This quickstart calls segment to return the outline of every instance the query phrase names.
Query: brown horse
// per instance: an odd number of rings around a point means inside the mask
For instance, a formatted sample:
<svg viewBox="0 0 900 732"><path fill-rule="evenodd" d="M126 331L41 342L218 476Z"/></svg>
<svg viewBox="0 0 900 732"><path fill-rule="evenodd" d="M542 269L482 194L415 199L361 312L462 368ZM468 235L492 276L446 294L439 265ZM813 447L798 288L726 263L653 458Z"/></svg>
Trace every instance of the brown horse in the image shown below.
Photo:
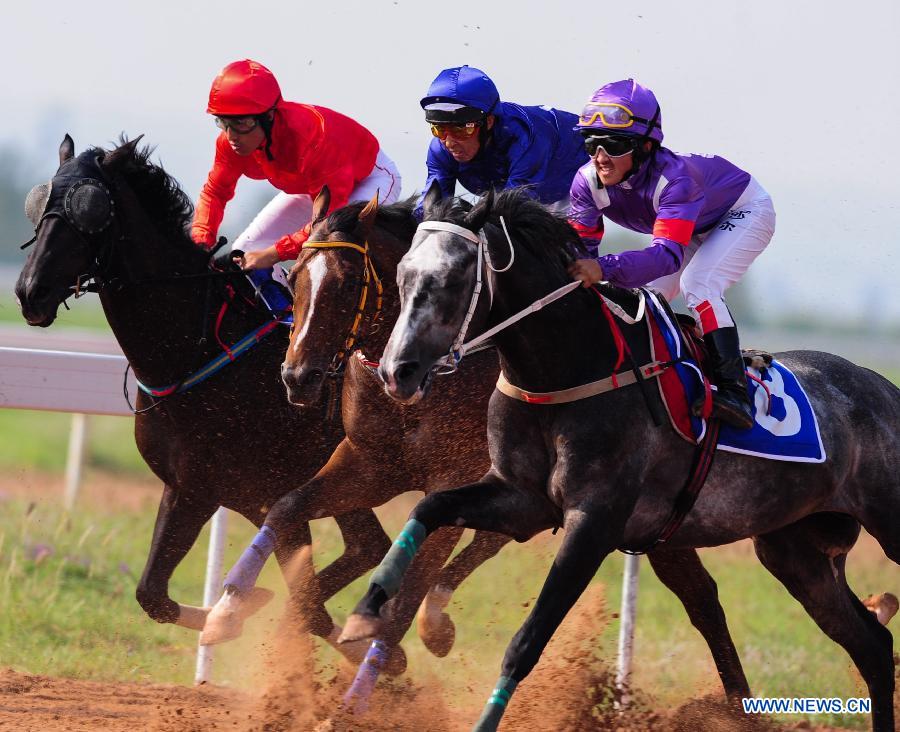
<svg viewBox="0 0 900 732"><path fill-rule="evenodd" d="M193 211L189 199L162 169L148 162L149 150L138 151L136 139L110 152L92 148L75 157L72 139L67 135L60 147L60 166L49 187L38 187L28 196L37 238L15 288L26 321L45 328L54 321L59 305L72 294L74 284L92 277L111 328L141 383L154 387L177 384L222 353L222 344L231 345L266 323L270 316L243 300L253 295L244 277L211 276L207 266L208 254L195 247L185 232ZM300 410L286 402L278 370L288 340L280 327L244 355L205 382L160 399L139 392L134 435L142 456L164 486L147 562L136 592L138 602L152 619L202 630L206 610L178 604L168 594L169 578L217 507L226 506L260 527L268 511L287 490L311 478L343 437L339 424L334 431L323 429L323 409ZM372 543L386 550L390 543L371 510L363 510L337 517L345 542L345 553L317 576L322 595L326 598L375 565ZM284 542L276 554L283 567L297 547L310 543L308 525L295 527L296 543ZM302 450L286 450L287 440L302 439ZM215 323L225 301L230 302L217 332ZM328 628L323 634L333 642L339 629Z"/></svg>
<svg viewBox="0 0 900 732"><path fill-rule="evenodd" d="M452 378L439 379L425 402L401 404L387 396L368 359L378 360L398 319L401 305L396 284L397 265L409 249L416 226L409 203L386 206L352 204L321 220L329 202L324 195L316 198L312 236L292 272L297 321L281 374L293 404L316 404L329 381L342 373L342 414L346 436L324 468L306 485L286 495L269 511L263 531L272 531L277 541L298 542L297 528L320 516L379 505L409 488L431 493L459 481L477 481L488 464L486 408L500 369L494 350L469 355ZM658 576L682 601L691 620L709 643L726 692L734 699L750 694L716 594L716 586L693 549L650 554L650 561ZM464 522L437 531L417 554L400 592L393 600L381 637L390 649L402 637L423 597L460 536ZM467 572L497 551L507 538L478 532L461 564L450 563L437 580L438 585L455 586ZM229 627L229 614L236 611L256 577L243 574L244 586L230 588L208 619L206 633ZM365 312L365 356L346 357L358 332L358 312ZM384 284L383 303L378 295L378 280ZM241 575L240 562L231 572Z"/></svg>

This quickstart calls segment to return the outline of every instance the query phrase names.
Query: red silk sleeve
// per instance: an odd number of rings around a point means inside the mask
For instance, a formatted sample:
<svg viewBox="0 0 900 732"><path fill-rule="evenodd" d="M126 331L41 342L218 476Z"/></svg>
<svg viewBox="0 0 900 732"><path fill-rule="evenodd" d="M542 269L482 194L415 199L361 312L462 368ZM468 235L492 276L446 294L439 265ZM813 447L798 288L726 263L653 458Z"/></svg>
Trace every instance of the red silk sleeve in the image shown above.
<svg viewBox="0 0 900 732"><path fill-rule="evenodd" d="M309 239L311 227L311 223L294 233L283 237L274 243L280 261L296 259L304 243Z"/></svg>
<svg viewBox="0 0 900 732"><path fill-rule="evenodd" d="M217 140L214 164L200 193L196 207L191 229L191 238L197 243L209 248L214 245L223 216L226 204L233 198L237 182L241 175L241 171L234 154L221 134Z"/></svg>

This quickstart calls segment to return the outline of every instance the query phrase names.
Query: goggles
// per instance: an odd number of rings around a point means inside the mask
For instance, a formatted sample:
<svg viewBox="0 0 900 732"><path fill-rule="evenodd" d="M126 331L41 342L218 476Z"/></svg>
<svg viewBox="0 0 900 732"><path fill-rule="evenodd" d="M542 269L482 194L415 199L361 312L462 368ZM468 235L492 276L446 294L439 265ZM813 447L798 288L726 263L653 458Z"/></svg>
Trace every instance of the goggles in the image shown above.
<svg viewBox="0 0 900 732"><path fill-rule="evenodd" d="M215 123L218 128L224 131L231 130L238 134L246 134L252 131L258 126L259 122L258 118L254 116L229 117L215 116Z"/></svg>
<svg viewBox="0 0 900 732"><path fill-rule="evenodd" d="M639 141L637 138L621 135L592 135L586 137L584 141L585 148L591 158L595 157L598 151L602 149L605 154L611 158L617 158L622 157L635 150Z"/></svg>
<svg viewBox="0 0 900 732"><path fill-rule="evenodd" d="M463 139L470 138L481 126L481 122L469 122L465 123L435 123L431 124L431 131L434 136L443 141L449 136L458 139Z"/></svg>
<svg viewBox="0 0 900 732"><path fill-rule="evenodd" d="M582 114L578 124L583 127L590 127L599 119L605 128L622 129L630 127L637 121L649 126L656 126L650 120L635 116L631 110L622 105L614 103L588 103L587 107L596 108L592 114Z"/></svg>

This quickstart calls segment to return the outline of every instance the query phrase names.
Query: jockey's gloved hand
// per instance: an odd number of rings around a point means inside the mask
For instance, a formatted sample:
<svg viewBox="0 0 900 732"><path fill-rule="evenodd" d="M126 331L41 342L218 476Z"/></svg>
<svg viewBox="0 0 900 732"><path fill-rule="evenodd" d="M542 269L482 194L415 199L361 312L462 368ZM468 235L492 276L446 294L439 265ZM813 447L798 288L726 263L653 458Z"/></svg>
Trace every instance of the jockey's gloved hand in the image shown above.
<svg viewBox="0 0 900 732"><path fill-rule="evenodd" d="M229 248L226 237L220 237L213 248L209 261L209 269L216 271L223 272L241 269L236 261L242 256L242 252Z"/></svg>

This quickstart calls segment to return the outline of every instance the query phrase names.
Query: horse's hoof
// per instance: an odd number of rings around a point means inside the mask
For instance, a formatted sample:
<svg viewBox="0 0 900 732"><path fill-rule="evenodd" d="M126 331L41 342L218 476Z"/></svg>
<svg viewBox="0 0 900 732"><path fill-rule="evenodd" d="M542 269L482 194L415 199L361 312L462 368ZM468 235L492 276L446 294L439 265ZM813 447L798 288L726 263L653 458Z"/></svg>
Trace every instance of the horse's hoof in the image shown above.
<svg viewBox="0 0 900 732"><path fill-rule="evenodd" d="M253 588L250 592L243 596L231 591L226 591L209 612L199 640L201 645L214 645L229 641L240 637L245 620L255 613L271 600L274 593L263 588Z"/></svg>
<svg viewBox="0 0 900 732"><path fill-rule="evenodd" d="M893 618L900 608L900 601L896 596L891 593L883 593L879 595L871 595L863 601L864 606L875 615L879 622L884 626Z"/></svg>
<svg viewBox="0 0 900 732"><path fill-rule="evenodd" d="M357 666L363 661L370 645L370 641L366 639L362 639L344 642L340 640L342 633L342 628L334 623L332 631L324 640L333 648L337 651L352 665Z"/></svg>
<svg viewBox="0 0 900 732"><path fill-rule="evenodd" d="M382 622L381 618L374 616L364 615L353 613L348 618L343 630L336 641L341 644L362 640L370 640L378 636L381 630Z"/></svg>
<svg viewBox="0 0 900 732"><path fill-rule="evenodd" d="M424 645L434 655L438 657L445 657L452 649L455 639L455 626L449 615L442 610L447 606L453 591L439 587L434 587L426 596L421 605L417 614L417 632Z"/></svg>
<svg viewBox="0 0 900 732"><path fill-rule="evenodd" d="M418 634L422 642L432 655L441 658L447 656L452 649L455 641L455 624L447 613L441 612L436 618L432 617L424 621L421 614L417 625Z"/></svg>

